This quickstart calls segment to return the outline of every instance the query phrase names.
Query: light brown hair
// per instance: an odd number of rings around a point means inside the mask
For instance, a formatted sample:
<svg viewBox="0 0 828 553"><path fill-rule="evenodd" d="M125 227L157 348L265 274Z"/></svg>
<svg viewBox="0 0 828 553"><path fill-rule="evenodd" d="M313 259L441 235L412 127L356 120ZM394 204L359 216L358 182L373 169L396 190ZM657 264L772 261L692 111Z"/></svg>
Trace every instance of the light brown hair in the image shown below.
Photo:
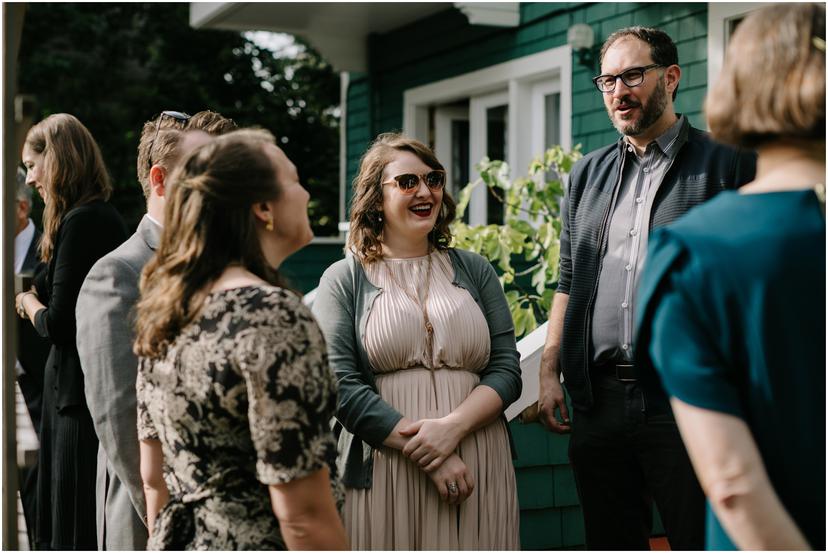
<svg viewBox="0 0 828 553"><path fill-rule="evenodd" d="M219 277L230 264L238 264L271 284L280 284L278 273L268 265L261 248L251 207L258 202L274 200L281 194L276 179L276 168L265 149L267 145L276 143L272 135L266 130L241 129L216 138L191 152L176 168L171 176L166 196L164 222L164 232L155 256L144 268L140 281L141 297L137 307L135 354L152 358L163 356L180 331L198 315L209 283Z"/></svg>
<svg viewBox="0 0 828 553"><path fill-rule="evenodd" d="M721 142L753 148L768 142L787 139L802 140L825 139L825 5L797 3L766 6L751 14L739 24L728 47L721 75L706 97L705 110L712 136Z"/></svg>
<svg viewBox="0 0 828 553"><path fill-rule="evenodd" d="M421 142L404 136L398 133L385 133L379 135L362 157L359 172L353 182L354 195L352 200L350 212L350 230L347 246L362 263L371 263L382 258L382 238L383 222L381 216L383 198L382 183L382 175L385 168L399 152L409 152L415 155L430 168L442 170L442 166L430 148ZM434 229L430 232L428 238L431 245L436 249L447 249L452 239L449 226L456 216L456 204L445 188L441 205Z"/></svg>
<svg viewBox="0 0 828 553"><path fill-rule="evenodd" d="M183 121L167 116L156 117L144 123L139 142L137 164L137 173L145 198L149 198L150 190L149 173L152 164L158 164L166 169L171 170L179 155L178 147L184 130L200 130L212 135L221 135L237 129L236 122L213 111L205 110L197 113L188 120Z"/></svg>
<svg viewBox="0 0 828 553"><path fill-rule="evenodd" d="M76 118L70 114L60 113L51 115L28 130L25 142L33 151L43 155L42 169L43 181L47 194L43 216L43 233L40 244L41 260L49 262L53 253L58 230L63 218L72 208L98 199L108 200L113 189L99 148L88 129Z"/></svg>

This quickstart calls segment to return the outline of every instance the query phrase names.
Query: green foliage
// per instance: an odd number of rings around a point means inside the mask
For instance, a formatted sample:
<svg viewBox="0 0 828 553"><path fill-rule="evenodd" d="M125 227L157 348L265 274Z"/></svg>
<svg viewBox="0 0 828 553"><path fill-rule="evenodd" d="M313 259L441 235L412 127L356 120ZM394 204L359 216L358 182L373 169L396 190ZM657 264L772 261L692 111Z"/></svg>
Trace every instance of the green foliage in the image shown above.
<svg viewBox="0 0 828 553"><path fill-rule="evenodd" d="M26 10L19 60L19 93L35 95L38 120L57 111L74 114L88 127L99 144L115 187L112 201L134 229L146 209L136 174L137 145L143 123L165 109L192 113L209 108L235 120L241 126L259 126L270 130L298 169L300 178L311 194L311 219L316 235L337 235L339 195L339 119L340 83L338 73L310 47L297 39L297 53L273 52L257 45L239 32L193 29L189 24L189 3L29 3Z"/></svg>
<svg viewBox="0 0 828 553"><path fill-rule="evenodd" d="M485 158L475 167L481 177L463 188L458 199L458 216L452 228L455 246L481 254L499 267L502 272L500 279L504 287L518 338L530 332L547 318L554 292L550 286L558 280L559 237L561 232L560 203L563 196L563 179L571 170L573 163L582 157L580 144L568 153L559 145L549 149L530 164L527 177L510 179L508 164L503 161ZM461 220L473 191L479 185L487 186L494 197L504 205L504 224L469 226ZM528 266L517 271L515 263Z"/></svg>

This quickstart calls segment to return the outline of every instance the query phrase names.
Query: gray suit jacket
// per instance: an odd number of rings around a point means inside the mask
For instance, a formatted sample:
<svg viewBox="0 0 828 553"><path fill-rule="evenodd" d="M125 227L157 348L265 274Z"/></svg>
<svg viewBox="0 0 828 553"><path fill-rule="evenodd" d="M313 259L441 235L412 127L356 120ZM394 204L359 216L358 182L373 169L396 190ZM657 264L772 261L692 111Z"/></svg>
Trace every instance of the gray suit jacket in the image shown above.
<svg viewBox="0 0 828 553"><path fill-rule="evenodd" d="M139 464L139 445L136 420L136 391L137 359L132 352L134 309L139 297L139 279L143 267L153 254L159 242L161 229L145 215L132 236L119 247L99 260L89 272L81 289L76 308L78 350L84 375L86 399L100 443L96 491L98 545L107 550L146 550L147 530L145 523L146 508Z"/></svg>

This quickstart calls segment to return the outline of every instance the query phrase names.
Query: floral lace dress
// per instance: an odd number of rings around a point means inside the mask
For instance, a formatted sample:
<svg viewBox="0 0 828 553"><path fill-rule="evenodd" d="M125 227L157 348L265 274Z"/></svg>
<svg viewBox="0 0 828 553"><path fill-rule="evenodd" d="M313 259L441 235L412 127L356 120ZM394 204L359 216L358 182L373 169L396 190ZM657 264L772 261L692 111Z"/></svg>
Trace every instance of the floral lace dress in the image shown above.
<svg viewBox="0 0 828 553"><path fill-rule="evenodd" d="M336 445L328 426L336 408L336 387L322 335L308 308L294 294L276 287L247 286L209 294L200 317L184 328L162 359L140 359L137 383L139 439L160 439L164 456L164 475L171 499L158 516L148 549L197 549L224 550L285 548L271 504L267 485L286 483L328 466L336 503L341 507L344 496L335 468Z"/></svg>

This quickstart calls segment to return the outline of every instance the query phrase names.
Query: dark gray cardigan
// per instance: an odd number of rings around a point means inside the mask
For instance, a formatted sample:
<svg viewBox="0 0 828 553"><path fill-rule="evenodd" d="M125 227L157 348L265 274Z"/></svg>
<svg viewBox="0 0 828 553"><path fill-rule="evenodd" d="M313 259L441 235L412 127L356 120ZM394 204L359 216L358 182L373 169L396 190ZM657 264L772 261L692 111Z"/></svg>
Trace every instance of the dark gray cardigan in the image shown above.
<svg viewBox="0 0 828 553"><path fill-rule="evenodd" d="M557 291L570 295L565 316L560 362L567 390L576 409L586 411L593 406L593 398L589 370L591 355L591 315L603 258L607 243L606 236L613 196L622 175L624 142L620 138L616 143L590 153L572 167L568 189L561 208L563 222L560 243L560 274ZM752 180L755 173L756 154L722 145L713 141L707 133L691 127L686 119L680 133L686 141L667 171L655 197L648 226L649 230L670 224L694 206L701 204L725 189L736 188Z"/></svg>
<svg viewBox="0 0 828 553"><path fill-rule="evenodd" d="M338 468L345 485L350 488L370 488L372 481L372 449L383 447L383 442L403 416L379 396L372 369L369 363L363 340L367 321L374 300L383 291L370 283L361 265L351 254L327 269L321 278L312 310L326 338L330 362L335 372L339 387L339 399L335 432L338 436ZM455 273L453 284L468 291L485 316L490 331L491 347L489 363L482 371L480 383L491 387L502 398L504 410L520 396L522 384L513 324L503 290L491 264L479 255L462 250L448 249Z"/></svg>

